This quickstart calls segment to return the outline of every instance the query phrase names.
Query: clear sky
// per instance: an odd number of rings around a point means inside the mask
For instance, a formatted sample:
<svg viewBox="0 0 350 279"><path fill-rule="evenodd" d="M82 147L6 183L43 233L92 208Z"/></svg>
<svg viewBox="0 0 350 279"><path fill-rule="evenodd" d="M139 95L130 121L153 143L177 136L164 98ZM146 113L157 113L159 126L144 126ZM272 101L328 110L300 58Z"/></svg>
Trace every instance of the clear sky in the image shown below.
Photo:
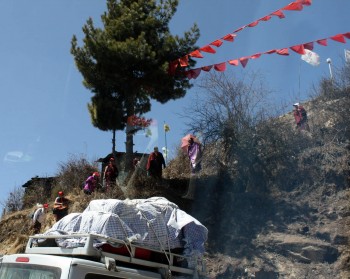
<svg viewBox="0 0 350 279"><path fill-rule="evenodd" d="M103 132L92 126L86 106L92 95L82 86L82 77L76 68L70 50L70 42L74 33L80 39L84 38L81 29L88 17L92 17L95 23L100 23L100 16L107 8L104 0L37 0L33 1L21 0L0 0L0 84L1 104L0 185L1 189L0 200L4 200L14 188L22 185L36 175L43 177L56 175L59 165L73 155L81 155L91 160L103 157L111 151L111 132ZM205 58L199 61L197 66L210 65L270 50L288 47L330 37L336 34L350 32L350 0L314 0L311 6L305 8L301 11L283 11L286 17L282 19L275 17L254 27L245 29L238 33L234 43L226 43L219 48L217 54L205 54ZM178 10L171 24L172 32L180 35L196 22L202 34L197 45L202 47L241 27L284 7L293 0L181 0ZM318 53L322 61L318 67L314 67L301 60L299 55L290 50L290 56L264 55L258 59L250 60L246 68L230 66L238 74L257 70L263 73L270 89L274 91L276 100L289 101L294 97L298 101L307 99L308 92L321 77L329 75L329 69L325 59L331 58L333 67L340 67L344 61L344 48L350 49L349 40L344 44L328 40L328 46L315 45L314 52ZM183 120L178 116L191 101L195 93L200 93L196 85L207 73L202 73L194 82L194 86L183 99L162 105L154 102L148 117L157 120L159 131L154 131L152 138L147 138L140 132L135 137L135 152L149 152L156 144L161 148L166 146L162 126L164 122L169 123L171 131L167 135L167 145L172 155L185 133L186 127ZM117 133L117 151L124 151L124 133Z"/></svg>

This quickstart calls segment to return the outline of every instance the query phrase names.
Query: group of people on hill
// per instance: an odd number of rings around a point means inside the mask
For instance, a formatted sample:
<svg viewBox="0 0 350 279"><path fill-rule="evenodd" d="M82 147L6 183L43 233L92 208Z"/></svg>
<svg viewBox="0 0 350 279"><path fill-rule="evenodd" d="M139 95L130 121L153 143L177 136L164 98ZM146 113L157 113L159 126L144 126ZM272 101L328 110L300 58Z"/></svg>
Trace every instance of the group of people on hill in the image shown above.
<svg viewBox="0 0 350 279"><path fill-rule="evenodd" d="M117 184L117 178L119 174L119 171L117 166L113 157L112 156L109 160L107 165L105 166L103 176L105 184L104 186L104 190L108 192L109 191ZM85 181L83 188L83 192L88 195L90 195L94 192L97 187L100 176L100 172L93 172Z"/></svg>
<svg viewBox="0 0 350 279"><path fill-rule="evenodd" d="M147 172L147 175L158 179L162 177L162 170L167 167L163 155L159 152L158 147L154 147L154 151L150 153L148 159L146 168ZM197 173L201 170L201 165L202 151L200 143L197 141L195 141L193 137L189 137L188 142L186 149L187 154L190 162L191 174L193 175Z"/></svg>

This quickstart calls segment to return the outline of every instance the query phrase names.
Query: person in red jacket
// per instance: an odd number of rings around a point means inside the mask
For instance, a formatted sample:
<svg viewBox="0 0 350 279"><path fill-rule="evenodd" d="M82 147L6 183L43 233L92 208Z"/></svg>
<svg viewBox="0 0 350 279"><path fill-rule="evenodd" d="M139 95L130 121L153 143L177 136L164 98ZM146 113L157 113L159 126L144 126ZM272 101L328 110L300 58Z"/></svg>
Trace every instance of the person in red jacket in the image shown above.
<svg viewBox="0 0 350 279"><path fill-rule="evenodd" d="M147 167L146 167L148 175L157 178L162 178L162 169L166 167L165 161L163 156L162 153L159 152L158 147L154 147L154 152L151 153L148 158Z"/></svg>
<svg viewBox="0 0 350 279"><path fill-rule="evenodd" d="M110 190L117 185L117 178L119 174L119 171L115 162L115 158L111 157L108 164L105 168L104 173L105 187L106 185L106 191L108 191Z"/></svg>
<svg viewBox="0 0 350 279"><path fill-rule="evenodd" d="M296 124L296 128L299 130L305 130L310 131L308 123L307 113L303 106L298 103L296 103L292 106L294 106L293 114L295 119Z"/></svg>

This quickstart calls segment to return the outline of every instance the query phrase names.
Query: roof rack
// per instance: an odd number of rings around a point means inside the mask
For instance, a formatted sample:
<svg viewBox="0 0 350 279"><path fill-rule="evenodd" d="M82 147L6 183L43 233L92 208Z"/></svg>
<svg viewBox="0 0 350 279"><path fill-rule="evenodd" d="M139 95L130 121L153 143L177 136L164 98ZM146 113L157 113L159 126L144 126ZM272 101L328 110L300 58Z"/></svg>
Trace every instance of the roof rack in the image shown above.
<svg viewBox="0 0 350 279"><path fill-rule="evenodd" d="M150 268L164 269L169 272L176 272L189 275L204 274L205 272L204 264L202 263L196 268L182 267L180 263L185 261L189 262L194 259L169 251L161 250L133 244L122 240L97 234L71 234L67 235L38 235L30 236L26 248L25 253L30 254L43 254L65 256L83 256L98 260L106 264L108 270L112 258L114 261L137 265ZM50 239L54 240L59 239L79 239L82 238L87 238L83 246L70 248L58 247L52 240L50 245ZM104 243L101 247L97 248L93 247L96 241ZM40 240L47 242L42 246L40 246L39 241ZM116 262L112 263L116 265Z"/></svg>

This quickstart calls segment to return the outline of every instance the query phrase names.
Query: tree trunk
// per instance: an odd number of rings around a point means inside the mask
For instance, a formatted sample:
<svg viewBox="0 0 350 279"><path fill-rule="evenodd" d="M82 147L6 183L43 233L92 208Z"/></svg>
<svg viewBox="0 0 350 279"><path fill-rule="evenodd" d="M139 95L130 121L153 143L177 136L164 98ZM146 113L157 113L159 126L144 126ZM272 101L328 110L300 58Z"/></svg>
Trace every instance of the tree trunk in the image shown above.
<svg viewBox="0 0 350 279"><path fill-rule="evenodd" d="M126 148L125 165L125 171L127 172L131 170L132 170L133 151L133 133L129 132L127 132L126 135Z"/></svg>
<svg viewBox="0 0 350 279"><path fill-rule="evenodd" d="M128 129L131 128L127 126L126 131L126 143L125 141L126 147L125 166L124 168L126 172L128 172L132 170L133 164L132 166L133 154L133 134L132 129ZM132 97L132 94L130 94L126 104L127 108L127 117L133 116L135 114L134 105Z"/></svg>
<svg viewBox="0 0 350 279"><path fill-rule="evenodd" d="M112 154L114 155L116 152L116 130L113 130L112 133Z"/></svg>

